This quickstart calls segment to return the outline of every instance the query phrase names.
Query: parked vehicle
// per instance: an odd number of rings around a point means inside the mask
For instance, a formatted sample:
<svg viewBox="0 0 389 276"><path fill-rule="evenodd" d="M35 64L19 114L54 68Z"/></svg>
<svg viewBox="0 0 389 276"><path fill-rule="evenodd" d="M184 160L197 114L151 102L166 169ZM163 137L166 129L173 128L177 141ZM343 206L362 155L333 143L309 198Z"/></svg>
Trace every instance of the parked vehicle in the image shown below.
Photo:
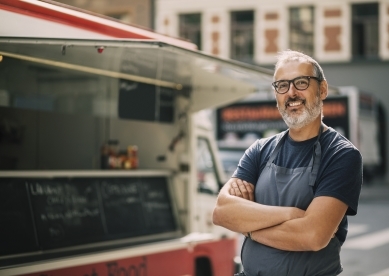
<svg viewBox="0 0 389 276"><path fill-rule="evenodd" d="M363 157L365 184L369 184L374 178L383 176L385 169L386 152L385 126L382 106L376 98L370 94L361 91L356 87L349 86L345 87L331 87L329 96L324 102L323 111L324 115L323 122L329 126L335 129L347 138L360 150ZM232 174L245 150L257 139L263 138L284 131L287 127L278 111L274 97L266 93L249 96L240 101L227 106L221 107L216 110L216 135L220 152L228 175Z"/></svg>

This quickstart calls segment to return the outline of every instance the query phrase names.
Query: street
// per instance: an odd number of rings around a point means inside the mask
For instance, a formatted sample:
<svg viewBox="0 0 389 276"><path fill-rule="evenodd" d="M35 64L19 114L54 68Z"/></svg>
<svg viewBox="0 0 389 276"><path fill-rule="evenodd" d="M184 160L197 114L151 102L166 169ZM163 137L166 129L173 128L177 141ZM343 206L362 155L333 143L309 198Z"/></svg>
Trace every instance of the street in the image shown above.
<svg viewBox="0 0 389 276"><path fill-rule="evenodd" d="M361 195L358 213L356 217L349 217L349 233L347 239L342 248L341 255L342 263L345 271L339 275L344 276L389 276L389 189L380 187L365 187Z"/></svg>

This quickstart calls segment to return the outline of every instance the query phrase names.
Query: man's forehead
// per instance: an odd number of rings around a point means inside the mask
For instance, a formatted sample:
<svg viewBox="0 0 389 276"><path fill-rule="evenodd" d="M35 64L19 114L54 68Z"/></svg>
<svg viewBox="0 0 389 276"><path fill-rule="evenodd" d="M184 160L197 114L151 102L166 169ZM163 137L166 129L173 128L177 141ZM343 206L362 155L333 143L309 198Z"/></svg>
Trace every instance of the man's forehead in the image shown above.
<svg viewBox="0 0 389 276"><path fill-rule="evenodd" d="M283 74L294 73L301 73L301 75L310 75L313 71L313 65L310 63L304 60L293 60L289 61L285 61L280 64L279 65L274 74L275 77L279 76L280 74L285 75Z"/></svg>

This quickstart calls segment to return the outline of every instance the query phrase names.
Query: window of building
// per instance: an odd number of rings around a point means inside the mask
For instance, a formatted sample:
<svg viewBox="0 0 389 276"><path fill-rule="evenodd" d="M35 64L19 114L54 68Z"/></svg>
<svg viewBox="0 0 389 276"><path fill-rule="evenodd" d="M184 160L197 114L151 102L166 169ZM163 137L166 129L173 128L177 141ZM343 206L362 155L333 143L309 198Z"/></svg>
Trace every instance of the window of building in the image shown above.
<svg viewBox="0 0 389 276"><path fill-rule="evenodd" d="M202 45L201 32L201 14L199 13L195 13L193 14L183 14L179 15L179 36L181 37L189 40L197 45L199 50L201 50Z"/></svg>
<svg viewBox="0 0 389 276"><path fill-rule="evenodd" d="M253 62L254 54L254 11L237 11L231 13L231 42L230 55L232 59L234 59L250 63Z"/></svg>
<svg viewBox="0 0 389 276"><path fill-rule="evenodd" d="M290 8L289 41L289 45L290 49L300 51L308 55L314 55L314 8L310 6L304 6L302 7L294 7Z"/></svg>
<svg viewBox="0 0 389 276"><path fill-rule="evenodd" d="M378 11L379 13L378 3L369 3L367 4L356 4L352 5L352 52L353 58L358 59L373 59L378 57Z"/></svg>

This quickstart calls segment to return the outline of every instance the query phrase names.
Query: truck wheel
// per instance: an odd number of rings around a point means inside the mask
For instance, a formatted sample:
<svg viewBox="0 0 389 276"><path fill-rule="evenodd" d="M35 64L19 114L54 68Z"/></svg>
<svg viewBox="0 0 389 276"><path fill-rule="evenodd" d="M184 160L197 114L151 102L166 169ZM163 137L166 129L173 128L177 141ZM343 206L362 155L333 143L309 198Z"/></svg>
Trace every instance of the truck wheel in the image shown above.
<svg viewBox="0 0 389 276"><path fill-rule="evenodd" d="M196 270L195 275L198 276L212 276L212 270L210 260L206 257L199 257L197 258L196 259L196 264L195 266Z"/></svg>

